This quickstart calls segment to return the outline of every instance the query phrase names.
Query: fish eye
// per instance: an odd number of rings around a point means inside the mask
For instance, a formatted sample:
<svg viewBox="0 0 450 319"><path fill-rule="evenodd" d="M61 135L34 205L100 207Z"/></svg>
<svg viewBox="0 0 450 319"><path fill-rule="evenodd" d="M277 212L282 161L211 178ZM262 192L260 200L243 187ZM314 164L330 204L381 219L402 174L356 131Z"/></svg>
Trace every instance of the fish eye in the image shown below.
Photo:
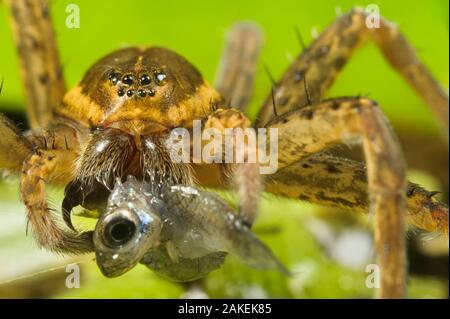
<svg viewBox="0 0 450 319"><path fill-rule="evenodd" d="M105 227L104 234L105 244L112 247L117 247L126 244L133 236L137 228L134 222L126 218L121 217L117 217L109 222Z"/></svg>

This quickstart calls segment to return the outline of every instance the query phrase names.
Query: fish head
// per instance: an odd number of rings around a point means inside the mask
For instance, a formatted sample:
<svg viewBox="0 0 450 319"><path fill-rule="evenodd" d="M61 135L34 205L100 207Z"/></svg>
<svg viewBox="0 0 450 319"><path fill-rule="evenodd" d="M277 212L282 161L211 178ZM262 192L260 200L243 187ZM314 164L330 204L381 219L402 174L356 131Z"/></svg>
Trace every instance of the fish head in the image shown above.
<svg viewBox="0 0 450 319"><path fill-rule="evenodd" d="M136 189L135 186L140 185L129 180L123 184L117 181L116 185L109 198L106 212L99 219L95 229L93 238L96 254L96 261L102 273L107 277L114 277L119 276L131 269L139 262L147 251L156 247L159 245L161 230L163 224L158 214L158 207L145 197L140 189Z"/></svg>

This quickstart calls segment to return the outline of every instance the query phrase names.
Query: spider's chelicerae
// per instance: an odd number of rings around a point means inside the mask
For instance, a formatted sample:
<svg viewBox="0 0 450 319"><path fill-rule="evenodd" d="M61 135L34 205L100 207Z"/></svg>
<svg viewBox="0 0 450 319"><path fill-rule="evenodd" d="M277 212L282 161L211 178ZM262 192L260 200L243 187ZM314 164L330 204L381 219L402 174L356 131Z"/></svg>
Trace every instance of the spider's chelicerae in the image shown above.
<svg viewBox="0 0 450 319"><path fill-rule="evenodd" d="M93 251L92 232L79 232L59 225L46 202L46 187L49 182L66 186L66 196L62 206L69 209L77 205L92 208L102 204L115 178L131 175L141 179L150 174L169 184L190 184L195 181L204 186L222 187L229 183L237 189L241 217L251 226L255 218L259 193L263 190L282 196L365 212L372 210L376 216L375 240L378 264L382 268L380 297L404 297L405 276L404 220L418 228L448 234L448 207L433 197L434 193L406 180L403 156L395 135L375 101L361 97L345 97L321 100L325 93L357 47L367 40L374 41L387 60L424 99L444 125L448 127L448 97L424 66L418 61L413 49L395 26L382 19L380 28L367 28L365 11L356 9L340 17L300 54L274 86L261 108L256 123L251 123L243 112L250 96L257 57L262 41L260 32L254 25L238 24L230 32L216 87L210 86L190 63L172 51L157 47L120 49L101 59L89 69L80 83L66 93L46 1L9 1L14 32L28 104L28 115L32 130L22 135L5 116L0 116L0 167L21 174L20 191L30 225L37 242L44 248L59 253L80 253ZM172 128L183 127L190 129L195 119L201 120L204 128L266 127L278 129L278 172L261 179L256 164L176 164L170 161L163 143ZM357 139L362 142L366 164L323 153L331 145Z"/></svg>

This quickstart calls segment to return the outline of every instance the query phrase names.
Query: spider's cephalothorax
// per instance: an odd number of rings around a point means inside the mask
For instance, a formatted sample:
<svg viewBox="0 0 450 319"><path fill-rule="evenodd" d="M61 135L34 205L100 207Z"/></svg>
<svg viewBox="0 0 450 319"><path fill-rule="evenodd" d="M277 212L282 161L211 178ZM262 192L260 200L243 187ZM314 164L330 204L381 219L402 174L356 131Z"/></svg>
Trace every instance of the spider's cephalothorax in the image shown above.
<svg viewBox="0 0 450 319"><path fill-rule="evenodd" d="M128 48L116 51L101 59L89 69L80 83L66 94L61 105L55 111L56 115L66 117L86 126L106 128L113 127L134 135L144 135L155 131L192 125L193 120L209 114L220 101L220 96L209 84L205 82L199 71L181 56L167 49L153 47L151 48Z"/></svg>
<svg viewBox="0 0 450 319"><path fill-rule="evenodd" d="M177 127L191 128L192 120L200 120L203 128L223 128L250 127L250 122L243 113L251 92L257 57L262 41L261 31L252 24L238 24L230 34L215 90L204 81L198 71L182 57L168 50L160 48L129 48L114 52L97 62L75 88L66 93L46 1L7 1L11 9L13 26L28 102L28 113L33 130L23 136L9 120L0 115L0 167L21 173L20 190L30 224L39 244L49 250L66 253L93 251L92 232L79 233L59 226L46 201L46 185L50 182L67 186L67 196L62 205L69 210L79 204L92 208L102 206L114 178L129 174L142 179L150 177L152 183L189 184L194 178L202 185L223 187L224 173L231 167L239 199L239 211L244 222L251 225L255 218L260 181L256 163L196 165L191 171L187 163L175 163L171 161L164 143L170 130ZM322 100L323 96L356 48L369 39L374 41L388 61L421 96L448 129L448 95L418 59L413 49L394 25L381 18L379 28L367 28L368 13L363 10L356 9L340 17L295 60L273 88L263 104L255 126L278 130L278 171L264 179L265 190L274 194L352 210L375 212L375 244L377 252L377 263L381 269L381 287L377 294L382 297L403 297L405 293L406 264L404 238L404 220L422 229L448 234L448 206L435 198L436 194L406 180L402 151L390 126L375 102L366 98L348 97ZM323 152L336 143L362 141L366 164Z"/></svg>

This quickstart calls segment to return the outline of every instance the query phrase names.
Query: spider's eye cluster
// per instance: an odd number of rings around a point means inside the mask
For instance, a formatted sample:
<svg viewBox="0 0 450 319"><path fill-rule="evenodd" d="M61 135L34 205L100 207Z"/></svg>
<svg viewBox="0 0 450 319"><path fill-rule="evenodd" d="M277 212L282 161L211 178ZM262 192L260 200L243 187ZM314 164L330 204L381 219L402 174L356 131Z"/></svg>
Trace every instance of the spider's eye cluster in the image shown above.
<svg viewBox="0 0 450 319"><path fill-rule="evenodd" d="M131 97L135 96L143 98L147 96L152 97L156 94L155 86L164 86L167 82L167 76L165 72L159 70L153 72L149 74L144 72L140 74L136 75L131 73L127 73L123 74L114 70L109 74L109 80L111 84L118 87L117 91L117 95L120 97L124 96Z"/></svg>

